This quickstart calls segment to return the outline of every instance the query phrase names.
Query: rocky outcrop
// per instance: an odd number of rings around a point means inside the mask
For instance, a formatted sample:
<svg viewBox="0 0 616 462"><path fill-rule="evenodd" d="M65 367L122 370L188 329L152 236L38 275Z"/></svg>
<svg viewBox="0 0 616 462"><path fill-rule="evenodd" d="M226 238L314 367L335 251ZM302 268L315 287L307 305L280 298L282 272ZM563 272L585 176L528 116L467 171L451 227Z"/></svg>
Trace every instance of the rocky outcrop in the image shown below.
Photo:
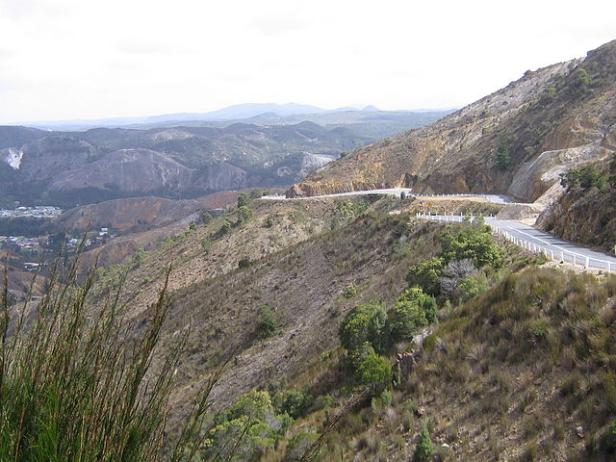
<svg viewBox="0 0 616 462"><path fill-rule="evenodd" d="M557 181L559 172L577 163L587 162L603 157L614 148L616 131L616 40L588 54L585 59L556 64L533 72L527 71L523 77L504 88L432 124L357 150L317 171L289 190L288 195L315 195L341 191L403 185L419 192L459 193L468 192L506 193L526 202L536 201Z"/></svg>
<svg viewBox="0 0 616 462"><path fill-rule="evenodd" d="M578 242L613 253L616 245L616 217L614 205L616 201L616 192L607 189L602 191L596 188L591 188L585 191L580 190L570 191L565 194L556 202L545 210L539 217L536 224L540 228L553 233L567 240Z"/></svg>

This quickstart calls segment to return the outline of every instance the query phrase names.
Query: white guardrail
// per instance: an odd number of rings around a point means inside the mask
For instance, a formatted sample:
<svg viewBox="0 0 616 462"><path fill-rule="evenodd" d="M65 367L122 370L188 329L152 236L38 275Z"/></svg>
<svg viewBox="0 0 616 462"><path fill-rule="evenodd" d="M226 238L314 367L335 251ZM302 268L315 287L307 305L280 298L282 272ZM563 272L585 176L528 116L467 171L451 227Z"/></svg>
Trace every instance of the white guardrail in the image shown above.
<svg viewBox="0 0 616 462"><path fill-rule="evenodd" d="M605 270L610 274L613 268L616 269L616 263L609 260L596 258L562 248L559 244L553 244L535 236L529 236L532 241L516 235L517 234L525 235L524 231L512 228L512 231L508 231L500 227L491 220L495 217L491 215L468 216L460 215L442 215L417 213L416 218L439 222L460 223L467 221L472 223L477 219L486 219L485 223L491 227L492 231L518 246L533 253L545 255L547 258L560 263L567 263L587 269L592 269Z"/></svg>

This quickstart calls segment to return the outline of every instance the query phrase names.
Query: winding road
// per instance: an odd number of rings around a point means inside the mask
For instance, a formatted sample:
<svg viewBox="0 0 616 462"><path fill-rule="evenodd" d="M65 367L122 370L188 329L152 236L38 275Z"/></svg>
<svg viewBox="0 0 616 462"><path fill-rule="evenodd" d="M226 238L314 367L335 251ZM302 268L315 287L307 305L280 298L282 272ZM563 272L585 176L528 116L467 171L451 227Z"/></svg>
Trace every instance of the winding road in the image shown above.
<svg viewBox="0 0 616 462"><path fill-rule="evenodd" d="M555 261L581 267L585 269L611 272L616 270L616 257L608 254L592 250L581 245L565 241L551 234L516 220L499 219L495 217L486 217L485 221L495 232L517 245L532 252L545 254L549 258ZM429 195L415 195L410 188L386 188L313 196L288 198L280 195L269 195L261 197L262 200L280 201L309 200L370 195L386 195L399 197L403 194L421 199L462 199L466 198L500 204L517 204L507 196L488 194L451 194ZM417 214L417 218L441 222L461 222L466 218L459 215L439 215Z"/></svg>

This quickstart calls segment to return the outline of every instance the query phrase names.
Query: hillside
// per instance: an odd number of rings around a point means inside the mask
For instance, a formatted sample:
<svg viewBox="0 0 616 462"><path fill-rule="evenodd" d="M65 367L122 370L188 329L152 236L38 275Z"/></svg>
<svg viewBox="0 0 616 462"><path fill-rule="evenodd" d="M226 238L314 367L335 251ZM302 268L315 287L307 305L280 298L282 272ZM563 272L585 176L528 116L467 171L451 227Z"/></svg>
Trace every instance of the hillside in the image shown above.
<svg viewBox="0 0 616 462"><path fill-rule="evenodd" d="M83 132L45 132L17 127L4 127L0 134L0 173L2 180L0 190L5 200L19 200L25 203L40 202L70 206L124 197L151 195L173 198L190 198L218 191L258 186L263 187L287 185L335 158L341 153L366 143L371 139L357 135L343 127L328 129L313 123L304 122L294 125L268 127L246 124L234 124L223 128L201 127L169 127L147 130L125 129L94 129Z"/></svg>
<svg viewBox="0 0 616 462"><path fill-rule="evenodd" d="M310 195L379 187L400 186L412 187L419 192L481 192L506 193L524 201L536 201L557 182L559 173L576 164L603 158L616 148L616 79L616 40L588 53L587 58L558 64L534 71L527 71L522 78L429 126L417 129L356 150L339 161L324 167L290 189L288 195Z"/></svg>

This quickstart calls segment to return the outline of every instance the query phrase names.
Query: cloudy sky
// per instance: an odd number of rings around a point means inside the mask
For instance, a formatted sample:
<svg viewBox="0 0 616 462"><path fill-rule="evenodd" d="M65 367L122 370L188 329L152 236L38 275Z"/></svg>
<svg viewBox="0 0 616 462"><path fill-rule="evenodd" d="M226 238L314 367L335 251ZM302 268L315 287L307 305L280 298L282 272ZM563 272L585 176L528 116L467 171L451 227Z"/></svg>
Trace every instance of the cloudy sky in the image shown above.
<svg viewBox="0 0 616 462"><path fill-rule="evenodd" d="M616 37L616 2L603 0L519 0L515 2L441 0L420 1L404 0L256 0L0 0L0 123L95 118L183 112L202 112L244 102L296 102L332 108L347 105L372 104L384 109L438 108L461 106L503 86L522 75L524 71L576 57Z"/></svg>

